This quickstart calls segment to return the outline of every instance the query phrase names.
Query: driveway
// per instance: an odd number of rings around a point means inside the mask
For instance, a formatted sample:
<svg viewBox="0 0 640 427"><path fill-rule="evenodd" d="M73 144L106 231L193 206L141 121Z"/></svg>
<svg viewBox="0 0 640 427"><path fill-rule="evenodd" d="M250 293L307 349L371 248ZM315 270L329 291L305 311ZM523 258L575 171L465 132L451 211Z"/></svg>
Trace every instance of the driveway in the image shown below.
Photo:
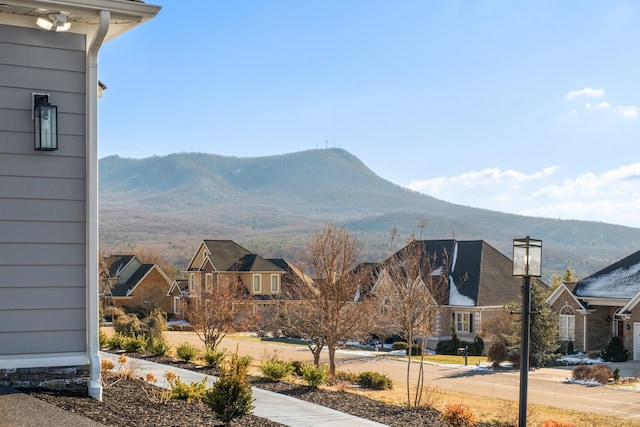
<svg viewBox="0 0 640 427"><path fill-rule="evenodd" d="M555 367L538 369L529 373L528 388L528 402L583 412L612 416L640 422L640 393L613 389L605 387L589 387L584 385L563 383L565 379L571 377L571 367ZM428 364L425 368L427 382L439 388L516 401L519 399L519 371L503 371L481 370L463 366ZM380 356L380 353L349 350L339 350L336 355L337 369L355 372L374 371L390 376L398 388L406 386L406 362L392 357ZM237 347L241 355L248 354L259 360L275 354L286 360L313 361L312 355L306 346L259 342L239 339L225 338L220 346L234 352ZM166 337L174 347L185 341L202 348L202 343L195 334L187 332L167 332ZM640 371L640 362L626 362L610 366L620 368L622 376L631 376ZM328 363L328 354L325 350L321 357L321 363Z"/></svg>

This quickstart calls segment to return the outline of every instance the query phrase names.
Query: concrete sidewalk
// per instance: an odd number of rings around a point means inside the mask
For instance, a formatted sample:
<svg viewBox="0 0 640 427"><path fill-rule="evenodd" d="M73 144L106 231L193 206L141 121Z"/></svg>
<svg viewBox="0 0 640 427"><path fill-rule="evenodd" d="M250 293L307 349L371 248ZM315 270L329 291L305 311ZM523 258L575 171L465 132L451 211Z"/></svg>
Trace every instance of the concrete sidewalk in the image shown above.
<svg viewBox="0 0 640 427"><path fill-rule="evenodd" d="M318 405L277 393L268 391L253 387L254 408L253 415L271 420L291 427L327 427L348 426L352 427L385 426L382 424L360 418ZM201 382L206 375L189 370L177 368L139 359L133 359L129 358L138 376L144 377L148 372L152 372L159 380L157 385L162 383L161 379L166 371L173 371L184 383ZM110 353L100 352L101 359L111 359L117 367L119 356ZM214 377L208 376L208 387L212 386L215 381Z"/></svg>

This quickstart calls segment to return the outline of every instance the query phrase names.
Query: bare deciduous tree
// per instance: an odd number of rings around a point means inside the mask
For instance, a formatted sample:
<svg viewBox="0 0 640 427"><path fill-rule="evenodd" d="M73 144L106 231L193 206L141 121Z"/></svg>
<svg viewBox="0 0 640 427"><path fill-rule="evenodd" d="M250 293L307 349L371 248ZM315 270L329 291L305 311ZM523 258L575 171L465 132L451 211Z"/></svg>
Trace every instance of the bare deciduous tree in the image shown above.
<svg viewBox="0 0 640 427"><path fill-rule="evenodd" d="M200 295L187 298L184 308L185 319L192 325L194 331L203 342L207 349L215 349L228 332L233 332L235 324L245 316L249 301L246 294L244 285L238 280L224 277L212 286L210 292L205 292Z"/></svg>
<svg viewBox="0 0 640 427"><path fill-rule="evenodd" d="M313 355L315 365L319 366L321 352L325 345L326 330L324 322L321 308L314 304L315 299L306 299L302 300L289 300L280 304L280 311L277 319L279 327L288 335L298 336L303 339Z"/></svg>
<svg viewBox="0 0 640 427"><path fill-rule="evenodd" d="M160 255L150 250L143 248L139 248L134 251L134 253L141 262L148 264L154 264L158 266L171 280L175 279L176 267L168 262Z"/></svg>
<svg viewBox="0 0 640 427"><path fill-rule="evenodd" d="M411 366L412 346L417 337L422 340L421 359L426 354L426 339L434 333L435 322L448 288L447 269L447 255L445 250L440 254L427 252L424 241L411 239L406 246L386 260L383 266L373 292L379 303L378 328L403 337L408 342L407 385L407 406L412 407L411 390ZM417 392L412 402L415 407L419 406L424 384L424 374L421 362L419 369L417 383ZM438 260L441 265L435 265Z"/></svg>
<svg viewBox="0 0 640 427"><path fill-rule="evenodd" d="M313 278L311 282L297 287L300 297L298 303L286 303L281 313L287 327L291 327L306 339L314 355L314 361L318 363L320 351L326 345L329 356L329 375L336 375L335 353L342 340L355 339L365 335L369 328L372 307L368 299L359 299L361 289L367 282L366 277L367 271L356 268L360 261L361 249L356 238L348 231L333 224L328 224L322 229L313 233L308 243L303 271L308 271Z"/></svg>

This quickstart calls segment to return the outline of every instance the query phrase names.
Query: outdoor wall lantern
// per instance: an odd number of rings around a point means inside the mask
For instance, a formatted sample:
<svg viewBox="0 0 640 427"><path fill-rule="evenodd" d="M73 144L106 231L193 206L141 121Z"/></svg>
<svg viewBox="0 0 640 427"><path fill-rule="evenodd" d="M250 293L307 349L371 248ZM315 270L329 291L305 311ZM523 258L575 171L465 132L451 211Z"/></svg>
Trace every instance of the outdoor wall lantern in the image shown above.
<svg viewBox="0 0 640 427"><path fill-rule="evenodd" d="M71 23L67 21L67 16L61 13L56 13L52 14L48 14L46 17L42 16L37 18L36 23L39 27L48 31L59 32L64 32L69 30L71 26Z"/></svg>
<svg viewBox="0 0 640 427"><path fill-rule="evenodd" d="M629 323L626 323L626 329L629 330L631 329L631 327Z"/></svg>
<svg viewBox="0 0 640 427"><path fill-rule="evenodd" d="M606 319L606 322L609 323L610 323L612 319L610 315L608 315Z"/></svg>
<svg viewBox="0 0 640 427"><path fill-rule="evenodd" d="M531 277L541 277L541 264L542 244L541 240L532 239L528 236L523 239L514 239L513 244L513 276L518 277L523 277L522 299L521 316L522 320L521 343L520 378L519 413L519 427L526 427L527 405L528 372L529 366L529 351L531 303Z"/></svg>
<svg viewBox="0 0 640 427"><path fill-rule="evenodd" d="M40 151L52 151L58 149L57 126L57 106L49 104L49 94L38 94L34 93L33 98L34 139L34 149Z"/></svg>

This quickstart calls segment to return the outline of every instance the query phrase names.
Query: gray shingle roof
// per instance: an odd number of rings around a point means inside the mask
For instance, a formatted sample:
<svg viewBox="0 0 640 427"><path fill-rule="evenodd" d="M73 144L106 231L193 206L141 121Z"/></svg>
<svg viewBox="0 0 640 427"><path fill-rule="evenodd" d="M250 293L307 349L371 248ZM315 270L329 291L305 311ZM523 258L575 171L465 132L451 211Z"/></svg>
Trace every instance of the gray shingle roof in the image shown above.
<svg viewBox="0 0 640 427"><path fill-rule="evenodd" d="M576 285L573 291L576 296L586 298L615 298L626 299L634 297L640 290L640 250L619 261L579 281Z"/></svg>
<svg viewBox="0 0 640 427"><path fill-rule="evenodd" d="M230 240L203 240L209 254L209 257L214 267L218 271L241 271L282 272L281 268L258 255L252 253L238 244Z"/></svg>
<svg viewBox="0 0 640 427"><path fill-rule="evenodd" d="M122 270L135 256L133 255L113 255L104 258L104 262L109 266L109 276L114 279Z"/></svg>
<svg viewBox="0 0 640 427"><path fill-rule="evenodd" d="M154 266L156 264L142 264L129 278L126 282L119 283L111 289L111 295L115 297L122 296L127 296L127 293L133 289L145 276Z"/></svg>
<svg viewBox="0 0 640 427"><path fill-rule="evenodd" d="M423 245L423 253L436 257L428 271L442 271L446 268L449 273L449 285L448 294L442 303L450 305L487 306L500 306L512 301L518 301L520 297L521 279L512 276L512 261L506 256L482 240L470 241L449 240L429 240L415 241L409 244ZM401 256L403 248L392 257Z"/></svg>

